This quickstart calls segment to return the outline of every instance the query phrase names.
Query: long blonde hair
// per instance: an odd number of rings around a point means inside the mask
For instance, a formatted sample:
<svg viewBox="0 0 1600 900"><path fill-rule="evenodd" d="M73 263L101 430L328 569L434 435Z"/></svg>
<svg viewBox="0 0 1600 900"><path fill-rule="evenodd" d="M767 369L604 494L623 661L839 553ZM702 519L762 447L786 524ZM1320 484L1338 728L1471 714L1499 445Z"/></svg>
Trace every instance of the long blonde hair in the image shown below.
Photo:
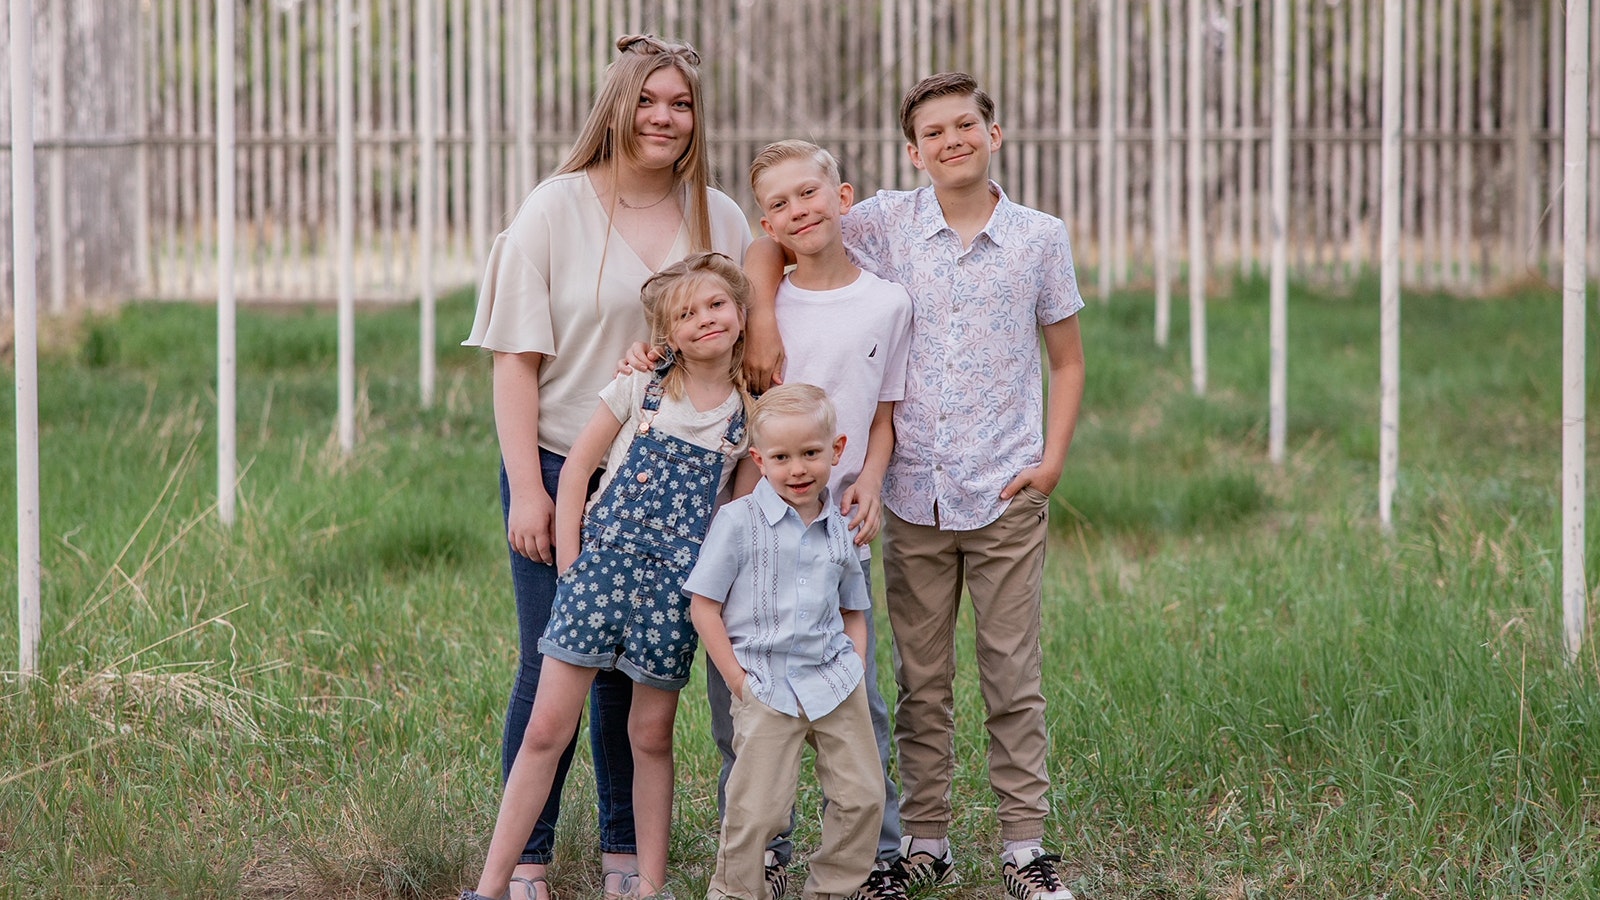
<svg viewBox="0 0 1600 900"><path fill-rule="evenodd" d="M578 138L556 174L571 174L609 163L615 186L621 158L636 160L640 152L634 129L635 110L646 80L654 72L669 67L679 70L688 85L694 115L689 145L673 166L674 190L687 185L689 196L684 218L688 225L692 253L712 250L709 204L710 172L701 102L702 94L698 72L699 54L687 43L666 41L649 35L623 35L616 42L620 55L609 67Z"/></svg>
<svg viewBox="0 0 1600 900"><path fill-rule="evenodd" d="M750 402L743 366L746 343L745 325L749 307L750 283L739 265L721 252L694 253L660 271L645 282L641 290L641 298L650 332L650 344L660 350L670 353L668 337L677 321L677 314L690 300L695 289L709 281L718 281L740 311L740 334L733 348L728 376L747 408ZM683 397L683 367L673 365L662 378L663 391L675 399Z"/></svg>

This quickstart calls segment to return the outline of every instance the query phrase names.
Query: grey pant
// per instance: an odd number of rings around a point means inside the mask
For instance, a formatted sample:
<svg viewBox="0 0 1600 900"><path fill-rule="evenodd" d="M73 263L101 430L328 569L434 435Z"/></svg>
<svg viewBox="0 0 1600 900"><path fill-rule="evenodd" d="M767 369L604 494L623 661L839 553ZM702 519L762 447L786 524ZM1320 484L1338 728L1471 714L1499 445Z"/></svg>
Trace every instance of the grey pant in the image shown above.
<svg viewBox="0 0 1600 900"><path fill-rule="evenodd" d="M891 728L887 706L878 688L876 655L876 628L872 610L867 610L867 637L865 682L869 711L882 767L885 797L876 859L887 863L899 857L901 838L898 790L889 773ZM725 789L735 756L733 748L734 725L730 709L731 693L716 666L707 665L707 694L711 712L712 734L722 758L717 797L720 820L725 811ZM767 847L775 852L780 864L788 865L793 853L792 833L793 813L791 809L790 826L775 836ZM872 588L870 569L864 564L869 596Z"/></svg>

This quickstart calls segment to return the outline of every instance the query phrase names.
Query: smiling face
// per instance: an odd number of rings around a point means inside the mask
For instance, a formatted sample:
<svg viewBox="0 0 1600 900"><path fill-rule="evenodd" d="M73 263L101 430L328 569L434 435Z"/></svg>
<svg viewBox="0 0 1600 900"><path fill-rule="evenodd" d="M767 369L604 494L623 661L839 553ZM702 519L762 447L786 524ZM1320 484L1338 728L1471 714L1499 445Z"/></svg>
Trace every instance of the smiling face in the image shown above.
<svg viewBox="0 0 1600 900"><path fill-rule="evenodd" d="M915 141L907 146L910 159L917 168L927 171L936 188L948 189L965 187L978 183L988 183L990 157L1001 145L1001 131L998 124L986 122L973 96L964 94L949 94L929 99L918 105L911 119L911 126Z"/></svg>
<svg viewBox="0 0 1600 900"><path fill-rule="evenodd" d="M852 187L835 181L813 158L797 157L783 160L765 169L757 179L754 189L762 211L761 227L772 239L801 257L815 254L838 242L840 233L839 218L849 209L853 196Z"/></svg>
<svg viewBox="0 0 1600 900"><path fill-rule="evenodd" d="M648 169L671 168L689 147L695 124L692 93L687 80L676 67L666 66L655 71L646 78L633 116L635 160L641 167Z"/></svg>
<svg viewBox="0 0 1600 900"><path fill-rule="evenodd" d="M781 498L798 512L807 523L821 512L822 494L828 483L832 467L838 463L846 442L845 435L832 436L816 414L784 414L772 416L763 423L754 438L751 453L766 480Z"/></svg>
<svg viewBox="0 0 1600 900"><path fill-rule="evenodd" d="M733 299L726 284L715 276L702 276L686 287L684 295L676 305L667 335L667 344L676 353L688 360L705 361L725 360L730 357L742 331L743 311Z"/></svg>

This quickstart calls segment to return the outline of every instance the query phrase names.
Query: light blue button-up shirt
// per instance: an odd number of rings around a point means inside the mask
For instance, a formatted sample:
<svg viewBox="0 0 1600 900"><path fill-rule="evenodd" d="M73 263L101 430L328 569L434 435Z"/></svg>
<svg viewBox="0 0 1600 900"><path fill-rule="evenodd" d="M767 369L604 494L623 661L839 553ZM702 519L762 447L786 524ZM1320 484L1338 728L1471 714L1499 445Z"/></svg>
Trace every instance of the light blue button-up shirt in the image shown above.
<svg viewBox="0 0 1600 900"><path fill-rule="evenodd" d="M861 682L864 667L849 637L844 634L841 610L870 610L871 603L858 555L844 517L825 490L822 497L822 512L808 527L763 479L751 495L728 503L714 517L695 566L682 590L722 603L722 616L735 656L748 675L747 687L760 702L786 715L819 718L837 707Z"/></svg>

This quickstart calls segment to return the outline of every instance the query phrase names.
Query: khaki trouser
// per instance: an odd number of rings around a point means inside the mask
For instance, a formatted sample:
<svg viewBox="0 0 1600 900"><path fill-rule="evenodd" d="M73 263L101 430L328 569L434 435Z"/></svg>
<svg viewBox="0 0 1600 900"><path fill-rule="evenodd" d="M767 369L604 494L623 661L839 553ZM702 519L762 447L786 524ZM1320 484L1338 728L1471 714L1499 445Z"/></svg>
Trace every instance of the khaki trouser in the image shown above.
<svg viewBox="0 0 1600 900"><path fill-rule="evenodd" d="M838 707L816 720L779 713L752 697L732 698L735 761L726 787L726 806L714 874L708 886L709 899L768 900L763 857L770 839L789 827L805 742L816 749L815 770L826 800L821 845L811 858L803 895L808 900L830 900L848 897L861 886L875 863L884 795L883 776L863 684L859 684Z"/></svg>
<svg viewBox="0 0 1600 900"><path fill-rule="evenodd" d="M904 833L922 839L948 836L954 761L955 625L964 580L972 600L976 626L976 655L981 691L987 711L989 779L997 800L1002 840L1041 838L1048 809L1047 739L1041 678L1040 613L1043 559L1048 520L1048 496L1025 487L996 521L975 530L954 531L908 523L887 511L883 537L887 610L893 631L895 672L899 690L895 734L903 788L901 814Z"/></svg>

